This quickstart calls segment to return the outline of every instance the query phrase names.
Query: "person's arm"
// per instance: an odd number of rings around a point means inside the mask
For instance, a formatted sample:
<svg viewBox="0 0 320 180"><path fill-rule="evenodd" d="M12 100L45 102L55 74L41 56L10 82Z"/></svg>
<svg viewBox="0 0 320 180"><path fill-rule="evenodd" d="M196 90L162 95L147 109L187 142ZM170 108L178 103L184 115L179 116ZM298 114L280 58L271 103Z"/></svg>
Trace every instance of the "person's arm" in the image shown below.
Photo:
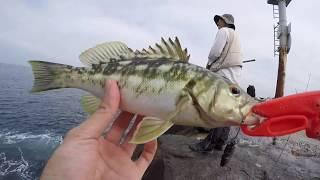
<svg viewBox="0 0 320 180"><path fill-rule="evenodd" d="M223 50L227 42L228 34L227 29L223 28L221 28L217 33L214 43L214 44L211 49L209 54L208 61L208 65L211 65L213 63L220 57Z"/></svg>

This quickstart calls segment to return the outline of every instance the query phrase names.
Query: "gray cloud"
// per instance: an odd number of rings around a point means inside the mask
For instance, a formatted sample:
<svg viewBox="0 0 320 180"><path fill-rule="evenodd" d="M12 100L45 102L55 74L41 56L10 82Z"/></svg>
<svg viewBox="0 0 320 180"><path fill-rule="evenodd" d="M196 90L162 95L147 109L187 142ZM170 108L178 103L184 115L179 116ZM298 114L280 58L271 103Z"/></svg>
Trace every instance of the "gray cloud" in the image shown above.
<svg viewBox="0 0 320 180"><path fill-rule="evenodd" d="M244 64L241 87L246 88L248 84L255 84L258 95L273 97L275 89L278 57L273 57L273 29L272 6L263 1L250 0L242 1L235 0L221 1L203 0L205 1L178 0L173 2L167 1L152 1L148 0L134 1L78 1L74 0L66 1L59 0L55 1L25 1L13 0L2 2L0 9L0 62L18 64L25 64L30 59L39 59L74 65L81 65L77 56L86 49L102 42L118 40L127 43L130 47L139 49L159 41L160 37L168 37L179 36L183 46L188 48L191 55L191 62L199 65L204 66L207 60L207 56L217 31L212 19L215 14L232 13L235 17L236 24L242 43L244 59L258 59L253 63ZM320 24L316 19L320 14L316 9L320 4L318 0L311 0L307 3L303 1L292 1L287 10L288 22L292 21L292 33L293 41L291 51L288 58L286 81L286 94L305 91L310 73L309 90L320 89L320 74L318 70L319 62L317 57L320 46L319 38L317 34Z"/></svg>

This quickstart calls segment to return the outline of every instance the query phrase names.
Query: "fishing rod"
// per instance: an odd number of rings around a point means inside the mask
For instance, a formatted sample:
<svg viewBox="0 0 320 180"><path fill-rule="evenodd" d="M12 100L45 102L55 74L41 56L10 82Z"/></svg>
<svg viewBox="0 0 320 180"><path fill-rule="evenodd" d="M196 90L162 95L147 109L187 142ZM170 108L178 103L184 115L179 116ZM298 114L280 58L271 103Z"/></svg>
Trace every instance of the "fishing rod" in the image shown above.
<svg viewBox="0 0 320 180"><path fill-rule="evenodd" d="M251 60L245 60L241 62L243 63L247 63L256 61L256 59L249 59Z"/></svg>

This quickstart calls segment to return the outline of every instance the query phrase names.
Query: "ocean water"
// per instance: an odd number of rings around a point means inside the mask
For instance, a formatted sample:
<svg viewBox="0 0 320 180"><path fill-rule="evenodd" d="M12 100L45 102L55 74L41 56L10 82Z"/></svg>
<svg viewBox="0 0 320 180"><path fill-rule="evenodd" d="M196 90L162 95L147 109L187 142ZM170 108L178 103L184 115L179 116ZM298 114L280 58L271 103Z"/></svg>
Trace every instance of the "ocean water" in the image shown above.
<svg viewBox="0 0 320 180"><path fill-rule="evenodd" d="M61 142L64 135L68 130L77 125L87 117L80 106L80 99L84 92L76 89L70 89L56 90L40 93L31 94L30 91L32 87L33 79L31 68L27 66L23 66L0 64L0 180L29 180L38 179L46 162L55 149Z"/></svg>

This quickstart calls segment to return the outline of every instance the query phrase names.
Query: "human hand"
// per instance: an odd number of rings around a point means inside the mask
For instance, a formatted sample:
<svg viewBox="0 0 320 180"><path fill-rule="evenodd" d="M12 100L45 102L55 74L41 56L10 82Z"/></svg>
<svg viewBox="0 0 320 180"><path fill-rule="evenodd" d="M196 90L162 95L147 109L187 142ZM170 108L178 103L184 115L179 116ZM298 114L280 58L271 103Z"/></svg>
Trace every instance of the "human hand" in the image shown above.
<svg viewBox="0 0 320 180"><path fill-rule="evenodd" d="M119 140L124 130L127 126L133 115L129 113L121 113L105 139L101 135L117 112L120 100L120 96L116 81L106 81L104 98L100 108L88 119L78 126L69 131L66 136L63 143L56 150L48 162L41 176L41 180L49 180L53 179L66 180L83 180L118 179L141 179L145 171L150 164L155 154L157 147L157 141L152 141L144 145L144 149L140 157L136 161L132 161L131 157L136 147L134 144L129 144L127 139L122 145L119 145Z"/></svg>

